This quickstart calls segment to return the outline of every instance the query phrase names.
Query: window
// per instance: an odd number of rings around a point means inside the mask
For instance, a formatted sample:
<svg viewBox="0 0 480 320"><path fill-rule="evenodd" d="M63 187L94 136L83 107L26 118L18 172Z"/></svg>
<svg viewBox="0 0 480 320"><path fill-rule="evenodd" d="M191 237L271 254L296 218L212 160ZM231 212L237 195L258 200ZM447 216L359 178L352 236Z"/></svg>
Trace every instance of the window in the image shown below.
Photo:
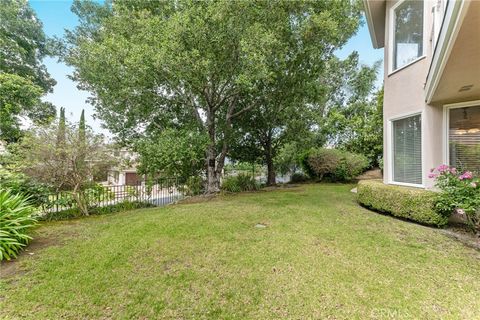
<svg viewBox="0 0 480 320"><path fill-rule="evenodd" d="M472 107L468 107L452 109L449 112L449 157L450 165L455 167L463 171L474 171L480 173L480 106L474 106Z"/></svg>
<svg viewBox="0 0 480 320"><path fill-rule="evenodd" d="M396 7L393 10L393 70L400 68L415 60L423 55L423 1L411 0L407 0L402 2Z"/></svg>
<svg viewBox="0 0 480 320"><path fill-rule="evenodd" d="M397 120L392 122L393 140L393 181L395 182L419 185L422 185L422 148L421 115L417 115Z"/></svg>

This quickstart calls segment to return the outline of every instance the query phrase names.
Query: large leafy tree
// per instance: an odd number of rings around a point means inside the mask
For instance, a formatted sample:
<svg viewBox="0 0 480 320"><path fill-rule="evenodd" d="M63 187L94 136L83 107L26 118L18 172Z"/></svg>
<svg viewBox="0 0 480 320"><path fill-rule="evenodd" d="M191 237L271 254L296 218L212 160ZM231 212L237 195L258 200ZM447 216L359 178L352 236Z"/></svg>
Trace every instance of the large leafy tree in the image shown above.
<svg viewBox="0 0 480 320"><path fill-rule="evenodd" d="M206 133L210 139L205 151L205 161L207 169L207 191L212 192L219 191L219 177L234 135L235 125L240 119L262 105L265 97L259 95L274 89L271 85L280 73L284 79L293 73L296 81L321 71L327 58L355 32L359 23L359 3L348 1L178 1L152 2L118 0L113 4L98 5L92 2L76 1L72 9L80 16L81 25L68 35L64 55L67 62L76 68L74 76L82 88L91 91L98 116L104 120L109 129L125 140L135 139L149 132L161 131L168 127L193 127Z"/></svg>
<svg viewBox="0 0 480 320"><path fill-rule="evenodd" d="M325 111L325 115L322 120L322 129L329 145L345 149L352 152L363 154L369 159L372 166L377 166L382 155L383 151L383 89L376 89L375 84L379 66L379 62L371 66L360 64L358 53L354 52L344 61L337 60L332 62L331 67L340 72L330 74L335 75L330 78L330 92Z"/></svg>
<svg viewBox="0 0 480 320"><path fill-rule="evenodd" d="M20 117L27 118L36 123L41 123L52 120L55 114L55 108L51 103L43 102L40 99L43 94L52 90L56 82L50 77L41 59L50 54L48 41L42 29L42 24L33 11L26 0L2 0L0 7L0 101L0 138L9 142L17 141L21 137L20 122Z"/></svg>

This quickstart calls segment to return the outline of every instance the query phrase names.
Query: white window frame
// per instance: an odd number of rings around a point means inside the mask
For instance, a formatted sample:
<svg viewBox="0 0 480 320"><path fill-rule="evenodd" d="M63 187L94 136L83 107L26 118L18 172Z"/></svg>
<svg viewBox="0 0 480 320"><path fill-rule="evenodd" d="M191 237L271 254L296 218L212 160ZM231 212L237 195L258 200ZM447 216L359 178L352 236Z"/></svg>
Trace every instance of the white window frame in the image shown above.
<svg viewBox="0 0 480 320"><path fill-rule="evenodd" d="M389 168L388 173L388 184L403 186L419 188L425 188L425 166L424 131L425 127L424 114L423 110L398 115L388 119L387 134L387 151ZM422 172L422 184L416 184L400 182L393 181L394 171L394 156L393 158L394 150L393 123L398 120L400 120L411 117L417 116L420 115L421 119L421 144L422 166L421 172Z"/></svg>
<svg viewBox="0 0 480 320"><path fill-rule="evenodd" d="M442 142L443 148L443 163L449 166L450 162L450 152L449 147L450 141L449 137L450 117L450 110L454 109L471 107L480 106L480 100L473 100L459 103L447 104L443 106L443 144Z"/></svg>
<svg viewBox="0 0 480 320"><path fill-rule="evenodd" d="M395 32L394 27L394 10L404 2L407 0L401 0L392 6L389 11L389 26L388 24L389 32L389 38L388 45L389 43L388 56L388 76L389 76L414 64L420 60L426 58L425 50L427 43L426 38L427 30L425 21L426 7L426 1L423 2L424 7L423 8L423 34L422 41L423 39L422 48L422 53L419 57L405 65L396 69L393 69L394 64L393 62L394 56L393 51L394 53L394 36Z"/></svg>

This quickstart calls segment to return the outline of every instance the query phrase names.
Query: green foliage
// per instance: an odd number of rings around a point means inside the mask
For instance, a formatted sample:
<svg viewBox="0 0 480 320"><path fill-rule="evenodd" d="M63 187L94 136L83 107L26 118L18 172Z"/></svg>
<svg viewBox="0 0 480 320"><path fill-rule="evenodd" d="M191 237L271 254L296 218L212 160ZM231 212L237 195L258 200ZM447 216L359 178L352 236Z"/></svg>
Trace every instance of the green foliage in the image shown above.
<svg viewBox="0 0 480 320"><path fill-rule="evenodd" d="M5 259L10 260L16 258L22 248L26 246L28 242L32 239L28 234L30 229L36 224L36 220L32 215L34 208L29 204L28 199L19 194L14 194L6 189L0 189L0 261Z"/></svg>
<svg viewBox="0 0 480 320"><path fill-rule="evenodd" d="M302 158L302 165L310 177L320 180L326 179L330 181L334 181L343 182L350 181L366 170L368 166L368 160L365 156L348 152L343 150L319 148L321 149L311 149L304 154Z"/></svg>
<svg viewBox="0 0 480 320"><path fill-rule="evenodd" d="M296 172L291 175L290 183L300 183L307 182L309 179L309 177L303 173L299 172Z"/></svg>
<svg viewBox="0 0 480 320"><path fill-rule="evenodd" d="M360 65L358 53L354 52L344 61L332 59L329 65L332 77L329 81L330 85L330 92L326 107L326 117L322 124L322 130L326 136L329 144L348 151L365 155L369 160L371 166L378 166L383 152L383 88L376 92L375 84L379 67L379 61L372 66Z"/></svg>
<svg viewBox="0 0 480 320"><path fill-rule="evenodd" d="M53 119L55 112L55 107L50 103L41 101L40 97L53 88L55 82L50 76L41 61L49 52L47 41L40 22L26 0L7 0L0 3L0 19L1 23L0 36L0 139L10 142L17 142L21 136L20 117L27 117L35 123L45 123Z"/></svg>
<svg viewBox="0 0 480 320"><path fill-rule="evenodd" d="M37 108L41 103L40 98L43 93L42 89L30 80L14 74L0 73L0 139L9 142L15 142L21 137L20 122L20 116L27 116Z"/></svg>
<svg viewBox="0 0 480 320"><path fill-rule="evenodd" d="M184 191L187 196L193 196L201 194L204 190L204 182L201 176L193 176L188 178L185 184L185 189Z"/></svg>
<svg viewBox="0 0 480 320"><path fill-rule="evenodd" d="M0 186L10 190L12 194L20 194L28 198L30 203L35 206L39 207L48 204L48 196L51 191L46 185L39 183L35 181L26 175L20 172L12 170L8 170L0 166Z"/></svg>
<svg viewBox="0 0 480 320"><path fill-rule="evenodd" d="M203 149L204 163L208 163L207 192L218 192L218 182L229 148L238 137L240 117L244 116L244 120L257 109L264 107L258 117L259 124L272 123L277 131L282 131L289 112L279 112L280 119L273 122L269 117L285 106L277 103L291 97L288 105L303 106L301 97L318 97L319 78L324 68L324 62L354 34L360 23L360 3L356 1L283 1L278 2L258 1L119 1L98 4L92 1L75 1L73 11L79 16L80 24L74 31L68 33L64 46L63 56L67 64L74 66L80 86L93 94L96 112L110 130L122 140L131 142L148 135L155 136L166 128L196 129L208 134L208 145Z"/></svg>
<svg viewBox="0 0 480 320"><path fill-rule="evenodd" d="M434 192L416 188L403 187L383 184L381 181L371 180L365 180L359 182L357 189L358 196L358 200L362 205L382 213L390 214L396 217L403 218L423 224L439 226L443 226L448 223L448 218L450 214L446 215L440 214L435 211L436 194Z"/></svg>
<svg viewBox="0 0 480 320"><path fill-rule="evenodd" d="M306 150L309 150L308 145L304 142L293 142L285 145L280 149L275 159L275 167L277 171L284 175L291 173L296 172L301 165L303 156Z"/></svg>
<svg viewBox="0 0 480 320"><path fill-rule="evenodd" d="M0 73L6 73L15 74L25 79L31 79L35 85L39 86L44 91L51 91L55 83L48 73L45 67L41 62L44 57L50 55L50 49L48 41L42 29L42 24L29 4L27 0L5 0L1 2L0 11L0 20L2 24L2 28L0 28L0 44L2 49L0 53Z"/></svg>
<svg viewBox="0 0 480 320"><path fill-rule="evenodd" d="M256 180L250 175L241 173L234 176L227 177L223 180L222 185L222 190L229 192L238 193L236 192L253 191L257 190L261 187Z"/></svg>
<svg viewBox="0 0 480 320"><path fill-rule="evenodd" d="M167 129L159 134L140 140L136 146L136 150L139 154L139 164L138 168L139 172L155 176L161 173L162 174L169 177L178 177L184 181L192 176L198 176L201 171L205 168L205 149L208 142L208 137L200 132L188 130L181 130Z"/></svg>
<svg viewBox="0 0 480 320"><path fill-rule="evenodd" d="M133 210L141 208L145 208L154 207L152 203L137 201L123 201L113 205L93 207L89 209L89 215L100 215ZM73 219L80 218L84 216L81 211L77 208L70 208L57 212L48 212L38 218L39 220L48 221L56 221Z"/></svg>
<svg viewBox="0 0 480 320"><path fill-rule="evenodd" d="M102 186L103 185L97 184L93 184L93 185L87 188L84 192L85 196L88 206L93 206L98 203L104 201L109 201L115 199L115 194L110 188Z"/></svg>
<svg viewBox="0 0 480 320"><path fill-rule="evenodd" d="M436 178L435 185L441 190L436 199L435 208L438 213L445 216L450 216L455 210L465 215L467 223L472 230L480 233L480 177L468 171L464 172L458 172L456 168L442 165L432 170L430 178Z"/></svg>
<svg viewBox="0 0 480 320"><path fill-rule="evenodd" d="M18 147L19 159L19 166L23 172L36 181L46 184L58 191L68 191L84 214L88 215L89 195L84 192L92 186L91 178L95 176L108 165L114 165L115 161L104 142L104 136L93 133L90 128L86 127L84 146L80 147L80 138L78 127L70 124L65 125L65 141L59 144L59 130L62 126L60 120L58 125L31 128L22 140Z"/></svg>

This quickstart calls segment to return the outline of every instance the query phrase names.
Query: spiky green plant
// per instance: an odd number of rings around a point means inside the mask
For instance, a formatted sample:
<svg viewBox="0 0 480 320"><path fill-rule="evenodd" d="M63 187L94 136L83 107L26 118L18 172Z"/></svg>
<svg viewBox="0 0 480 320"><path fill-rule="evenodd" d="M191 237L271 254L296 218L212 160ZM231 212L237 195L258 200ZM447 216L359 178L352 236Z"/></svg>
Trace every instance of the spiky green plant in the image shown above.
<svg viewBox="0 0 480 320"><path fill-rule="evenodd" d="M19 194L14 194L7 190L0 190L0 261L5 259L10 260L16 258L23 247L32 239L28 234L29 230L35 225L37 221L32 215L34 208L29 203L27 198Z"/></svg>

